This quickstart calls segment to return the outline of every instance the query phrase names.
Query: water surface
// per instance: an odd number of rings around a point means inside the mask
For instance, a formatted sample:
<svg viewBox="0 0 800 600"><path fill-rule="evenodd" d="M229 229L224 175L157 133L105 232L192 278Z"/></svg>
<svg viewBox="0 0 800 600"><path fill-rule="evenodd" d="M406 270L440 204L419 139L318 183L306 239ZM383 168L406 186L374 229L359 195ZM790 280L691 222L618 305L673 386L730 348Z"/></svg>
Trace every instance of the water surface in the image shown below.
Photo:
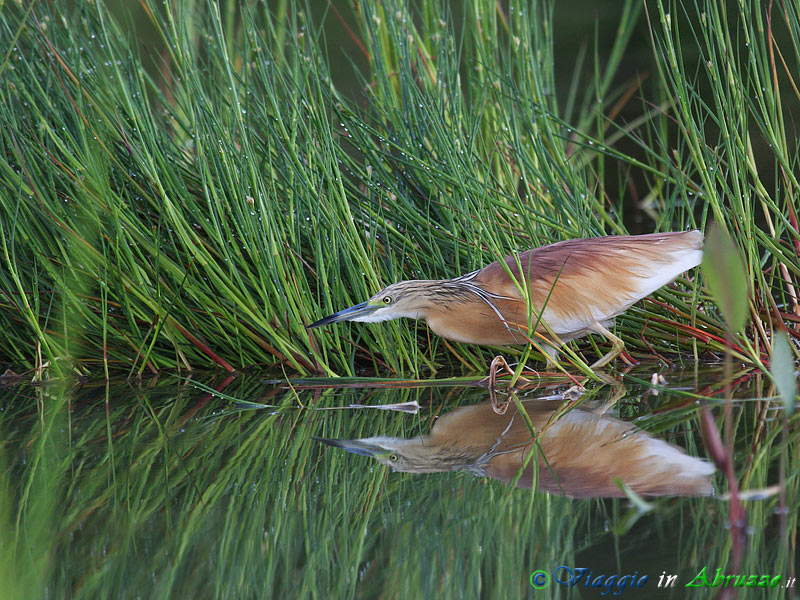
<svg viewBox="0 0 800 600"><path fill-rule="evenodd" d="M700 571L781 576L780 588L739 591L741 597L787 597L784 580L792 575L798 507L797 427L784 430L778 402L765 400L771 391L759 376L741 372L733 392L736 430L734 466L742 490L769 488L786 476L786 511L781 511L780 494L744 502L749 527L740 564L735 572L729 527L726 477L712 467L699 424L699 406L710 406L718 429L724 426L720 369L661 371L667 384L651 386L652 366L627 373L624 386L596 385L583 396L563 395L570 384L542 381L496 413L483 386L395 387L368 381L357 387L336 388L320 380L276 384L254 376L226 379L211 375L132 382L86 382L69 387L8 382L0 390L0 536L0 577L11 598L116 598L139 597L305 598L596 597L710 597L715 590L685 587ZM375 459L316 442L314 438L416 446L414 469L391 460L394 447ZM616 574L628 589L583 587L589 573L601 585ZM400 403L419 404L417 413L347 406L384 406ZM530 575L541 570L551 579L546 590L533 589ZM551 580L576 575L582 567L588 570L574 589ZM668 575L677 575L674 588L657 588Z"/></svg>

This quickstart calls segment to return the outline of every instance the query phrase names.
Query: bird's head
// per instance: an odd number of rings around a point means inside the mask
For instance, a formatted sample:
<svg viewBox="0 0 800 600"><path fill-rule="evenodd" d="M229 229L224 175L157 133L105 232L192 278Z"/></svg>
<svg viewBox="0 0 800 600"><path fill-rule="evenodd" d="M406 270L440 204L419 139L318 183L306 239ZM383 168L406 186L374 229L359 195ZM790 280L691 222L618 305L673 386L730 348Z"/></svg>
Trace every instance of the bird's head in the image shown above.
<svg viewBox="0 0 800 600"><path fill-rule="evenodd" d="M425 317L425 309L430 306L437 282L425 280L412 280L395 283L386 287L366 301L347 308L325 317L309 325L308 329L342 321L379 322L404 317L419 319Z"/></svg>
<svg viewBox="0 0 800 600"><path fill-rule="evenodd" d="M416 473L427 473L470 469L475 467L478 456L465 456L463 451L452 451L432 442L426 435L415 438L376 437L352 440L320 438L314 437L316 441L357 454L371 457L396 471Z"/></svg>

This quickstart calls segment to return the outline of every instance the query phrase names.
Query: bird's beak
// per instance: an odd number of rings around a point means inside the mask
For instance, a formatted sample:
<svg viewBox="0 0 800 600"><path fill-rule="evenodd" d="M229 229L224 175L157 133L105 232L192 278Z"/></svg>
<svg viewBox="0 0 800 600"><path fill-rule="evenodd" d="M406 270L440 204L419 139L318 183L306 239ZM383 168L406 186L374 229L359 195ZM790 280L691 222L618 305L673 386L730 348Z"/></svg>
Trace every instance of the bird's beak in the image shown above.
<svg viewBox="0 0 800 600"><path fill-rule="evenodd" d="M337 322L352 320L359 317L371 314L378 309L381 305L370 305L366 302L361 303L347 308L325 317L305 327L309 329Z"/></svg>
<svg viewBox="0 0 800 600"><path fill-rule="evenodd" d="M316 441L321 442L327 445L343 449L351 453L364 456L375 457L379 454L384 454L388 451L379 445L363 442L359 440L327 439L328 438L311 437Z"/></svg>

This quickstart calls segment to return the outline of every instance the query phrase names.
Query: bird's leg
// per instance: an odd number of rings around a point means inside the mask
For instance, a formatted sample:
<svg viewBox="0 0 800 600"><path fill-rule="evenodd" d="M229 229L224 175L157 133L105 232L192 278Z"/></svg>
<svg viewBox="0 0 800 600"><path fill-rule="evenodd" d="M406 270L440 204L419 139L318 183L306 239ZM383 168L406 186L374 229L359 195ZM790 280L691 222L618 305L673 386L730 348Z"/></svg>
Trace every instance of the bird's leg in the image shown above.
<svg viewBox="0 0 800 600"><path fill-rule="evenodd" d="M509 375L513 376L514 372L507 363L502 355L498 355L491 361L490 370L488 378L488 383L491 406L494 412L501 415L506 413L509 403L506 401L501 404L497 402L495 383L498 369L503 368Z"/></svg>
<svg viewBox="0 0 800 600"><path fill-rule="evenodd" d="M545 356L546 360L547 367L554 367L558 364L558 359L559 349L554 345L550 345L546 343L541 344L541 348Z"/></svg>
<svg viewBox="0 0 800 600"><path fill-rule="evenodd" d="M606 354L589 367L593 370L604 366L610 362L621 353L625 346L624 342L601 324L599 322L595 322L589 329L604 336L609 341L612 343L612 349ZM626 360L623 358L627 364L631 364Z"/></svg>
<svg viewBox="0 0 800 600"><path fill-rule="evenodd" d="M607 399L594 408L589 411L598 415L604 414L612 408L617 405L618 401L626 395L627 391L625 384L621 381L612 377L605 373L595 373L602 381L610 386L610 392Z"/></svg>

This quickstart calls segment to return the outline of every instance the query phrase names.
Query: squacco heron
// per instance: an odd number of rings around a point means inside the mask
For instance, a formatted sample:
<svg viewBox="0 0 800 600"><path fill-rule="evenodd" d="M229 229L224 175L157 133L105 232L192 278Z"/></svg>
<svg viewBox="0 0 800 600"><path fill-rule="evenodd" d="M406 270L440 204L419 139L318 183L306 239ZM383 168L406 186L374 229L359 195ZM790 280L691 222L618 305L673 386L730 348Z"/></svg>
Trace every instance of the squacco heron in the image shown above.
<svg viewBox="0 0 800 600"><path fill-rule="evenodd" d="M702 261L703 234L697 230L682 232L660 233L635 236L612 236L562 241L507 257L504 265L496 261L483 268L452 279L403 281L389 285L366 301L323 318L307 326L312 328L342 321L376 322L400 318L425 319L433 333L454 341L485 345L509 345L524 344L536 337L547 342L541 346L551 361L556 361L558 349L562 343L593 333L602 334L612 345L611 350L591 366L598 369L613 360L624 349L624 342L608 330L615 318L636 302L669 283ZM528 330L528 301L520 290L527 284L536 333L532 336Z"/></svg>
<svg viewBox="0 0 800 600"><path fill-rule="evenodd" d="M314 438L319 441L354 453L371 457L397 471L420 473L463 471L529 488L533 485L534 467L538 469L537 490L577 497L621 497L626 495L617 483L619 479L640 496L713 494L712 476L715 470L710 462L687 455L679 448L652 436L634 425L604 414L597 414L578 408L559 414L558 409L563 403L536 399L522 402L532 422L536 437L532 437L525 420L515 405L504 415L497 414L489 403L457 408L438 419L429 434L413 438L375 437L353 440Z"/></svg>

